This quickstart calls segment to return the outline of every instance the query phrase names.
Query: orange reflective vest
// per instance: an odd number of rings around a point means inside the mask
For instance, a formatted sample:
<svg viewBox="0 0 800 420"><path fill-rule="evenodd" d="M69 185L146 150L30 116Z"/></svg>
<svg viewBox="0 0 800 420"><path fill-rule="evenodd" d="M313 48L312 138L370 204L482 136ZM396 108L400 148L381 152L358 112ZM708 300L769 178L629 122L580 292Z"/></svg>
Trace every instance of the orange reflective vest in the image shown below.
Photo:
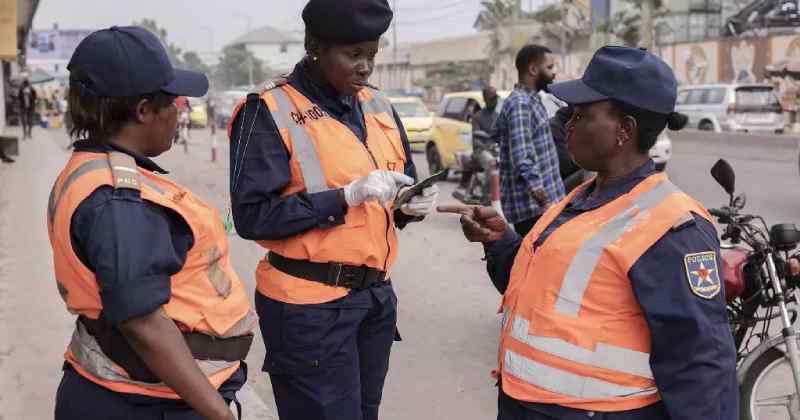
<svg viewBox="0 0 800 420"><path fill-rule="evenodd" d="M70 312L97 320L103 308L95 275L82 263L71 246L70 229L72 216L80 203L99 187L107 185L117 188L131 188L140 190L143 199L174 211L186 221L194 236L194 245L188 252L183 269L171 278L171 299L162 309L182 331L199 333L226 338L251 334L256 325L257 320L244 289L229 260L227 236L217 210L205 204L186 189L157 174L138 169L133 158L123 153L113 152L108 154L84 152L75 152L56 181L50 196L47 215L50 240L54 256L55 275L59 291ZM84 377L115 392L140 394L160 398L181 399L175 392L162 383L152 384L132 380L126 372L103 353L98 343L81 322L76 322L76 328L65 354L66 360ZM237 371L240 363L208 360L197 360L198 364L213 385L217 388Z"/></svg>
<svg viewBox="0 0 800 420"><path fill-rule="evenodd" d="M391 105L379 91L371 88L362 89L358 95L366 127L366 145L349 128L335 119L288 84L283 84L264 91L261 97L271 113L290 156L291 181L281 194L285 197L301 192L314 193L341 188L377 169L390 170L404 173L406 158L398 127L395 122ZM283 240L257 241L260 245L284 257L321 263L339 263L357 266L365 265L388 273L396 258L398 245L391 203L385 208L376 202L372 201L347 209L345 224L328 229L313 229ZM258 292L273 299L294 304L324 303L345 296L349 289L330 286L289 275L277 270L264 258L259 263L256 272ZM256 111L245 107L241 103L230 120L234 121L238 112L251 113ZM242 135L247 136L245 128Z"/></svg>
<svg viewBox="0 0 800 420"><path fill-rule="evenodd" d="M581 214L558 228L534 251L533 246L546 227L550 225L577 193L589 184L584 184L547 212L523 241L512 269L509 286L504 296L502 331L498 357L504 392L517 400L560 405L585 410L610 412L631 410L651 405L661 399L650 366L651 337L649 329L633 291L628 273L637 260L668 231L689 221L693 212L709 220L710 216L703 206L682 192L662 172L649 177L628 193L597 209Z"/></svg>

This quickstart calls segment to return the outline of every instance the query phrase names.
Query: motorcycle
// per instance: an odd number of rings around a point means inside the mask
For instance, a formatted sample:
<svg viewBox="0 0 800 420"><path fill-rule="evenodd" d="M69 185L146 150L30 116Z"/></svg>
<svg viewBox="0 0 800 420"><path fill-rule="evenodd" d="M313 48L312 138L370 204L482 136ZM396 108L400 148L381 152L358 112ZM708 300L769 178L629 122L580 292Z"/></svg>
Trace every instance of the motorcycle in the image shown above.
<svg viewBox="0 0 800 420"><path fill-rule="evenodd" d="M761 216L742 213L747 201L745 194L735 195L735 173L727 161L721 159L712 167L711 174L729 195L728 206L708 210L724 228L722 235L722 271L725 287L729 320L737 351L737 372L740 388L740 419L752 420L783 419L800 420L800 353L797 333L793 325L797 318L798 289L800 279L792 276L788 270L790 254L800 242L800 233L794 224L779 224L769 227ZM775 320L780 320L780 335L770 329ZM787 383L795 387L790 393L785 390Z"/></svg>
<svg viewBox="0 0 800 420"><path fill-rule="evenodd" d="M461 152L456 155L459 160L462 168L473 168L472 174L464 191L457 190L453 193L453 197L464 204L473 205L491 205L491 182L492 172L498 171L500 148L499 144L493 141L488 133L484 131L475 131L472 133L473 139L473 145L479 143L487 146L482 152L482 156L476 159L473 151ZM488 173L483 165L477 161L482 159L490 169Z"/></svg>

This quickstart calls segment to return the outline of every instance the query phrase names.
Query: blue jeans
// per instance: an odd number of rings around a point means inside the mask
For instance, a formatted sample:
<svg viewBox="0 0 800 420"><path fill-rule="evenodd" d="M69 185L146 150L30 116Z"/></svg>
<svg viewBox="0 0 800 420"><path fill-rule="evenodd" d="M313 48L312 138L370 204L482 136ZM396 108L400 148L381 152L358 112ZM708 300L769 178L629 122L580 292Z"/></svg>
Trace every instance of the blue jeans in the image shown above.
<svg viewBox="0 0 800 420"><path fill-rule="evenodd" d="M345 297L332 302L312 305L297 305L280 302L256 293L256 307L266 348L266 354L263 370L269 373L279 415L282 420L377 420L384 382L388 369L390 349L396 337L397 298L390 283L380 287L359 291L353 291Z"/></svg>

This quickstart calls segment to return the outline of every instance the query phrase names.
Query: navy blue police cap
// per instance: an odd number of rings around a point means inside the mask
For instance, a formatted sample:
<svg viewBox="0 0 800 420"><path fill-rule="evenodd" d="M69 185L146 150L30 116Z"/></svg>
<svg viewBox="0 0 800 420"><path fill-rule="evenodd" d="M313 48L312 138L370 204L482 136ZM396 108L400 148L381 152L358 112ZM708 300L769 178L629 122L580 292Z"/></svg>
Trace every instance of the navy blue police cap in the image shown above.
<svg viewBox="0 0 800 420"><path fill-rule="evenodd" d="M302 13L303 18L308 33L324 41L340 44L352 44L378 40L386 31L391 23L393 13L387 0L309 0Z"/></svg>
<svg viewBox="0 0 800 420"><path fill-rule="evenodd" d="M674 111L677 93L677 82L671 68L657 56L642 49L618 46L606 46L597 51L588 65L582 79L553 84L548 89L555 96L572 105L586 104L611 99L621 101L638 108L661 114L669 114Z"/></svg>
<svg viewBox="0 0 800 420"><path fill-rule="evenodd" d="M122 27L115 26L110 28L93 32L78 45L68 65L68 70L73 71L79 70L88 81L81 80L82 87L99 97L130 97L153 93L160 91L177 96L201 97L207 93L209 85L207 77L201 73L176 69L171 65L167 52L157 37L146 29L134 26Z"/></svg>

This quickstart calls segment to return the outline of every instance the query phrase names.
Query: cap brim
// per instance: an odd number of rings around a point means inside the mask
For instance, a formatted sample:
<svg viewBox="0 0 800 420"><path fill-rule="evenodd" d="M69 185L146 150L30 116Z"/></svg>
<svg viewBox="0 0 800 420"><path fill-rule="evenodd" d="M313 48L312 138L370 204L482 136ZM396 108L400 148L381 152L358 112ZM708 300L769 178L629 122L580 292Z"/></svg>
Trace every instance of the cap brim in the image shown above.
<svg viewBox="0 0 800 420"><path fill-rule="evenodd" d="M164 92L178 96L198 97L202 97L208 92L209 84L207 77L201 73L185 70L175 69L175 78L168 84L160 89Z"/></svg>
<svg viewBox="0 0 800 420"><path fill-rule="evenodd" d="M577 105L602 101L609 99L609 97L587 86L581 79L553 84L548 87L548 91L558 98L566 102L571 105Z"/></svg>

